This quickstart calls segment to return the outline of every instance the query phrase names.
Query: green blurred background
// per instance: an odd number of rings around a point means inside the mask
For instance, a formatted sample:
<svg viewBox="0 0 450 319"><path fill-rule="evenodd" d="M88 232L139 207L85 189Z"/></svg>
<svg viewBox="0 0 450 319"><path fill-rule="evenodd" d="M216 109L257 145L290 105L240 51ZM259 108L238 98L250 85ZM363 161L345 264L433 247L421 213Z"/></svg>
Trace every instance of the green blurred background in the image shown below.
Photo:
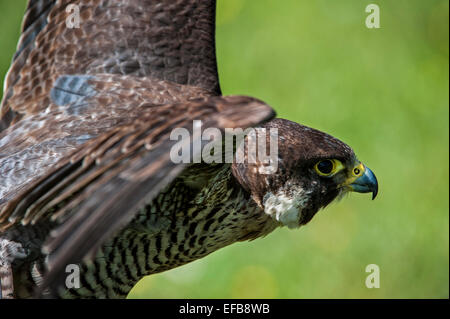
<svg viewBox="0 0 450 319"><path fill-rule="evenodd" d="M238 243L218 251L203 259L171 271L145 278L134 288L130 296L134 298L449 298L449 292L449 76L448 55L449 1L397 1L326 0L308 1L290 0L218 0L217 21L217 53L223 94L244 94L258 97L273 106L281 117L323 130L345 141L354 148L359 158L376 173L380 186L379 197L372 202L369 195L354 194L322 211L306 226L298 230L279 229L267 237L253 242ZM0 0L0 75L5 75L15 48L26 1ZM367 29L365 6L374 2L380 6L381 29ZM365 285L365 267L369 264L380 265L380 289L368 289Z"/></svg>

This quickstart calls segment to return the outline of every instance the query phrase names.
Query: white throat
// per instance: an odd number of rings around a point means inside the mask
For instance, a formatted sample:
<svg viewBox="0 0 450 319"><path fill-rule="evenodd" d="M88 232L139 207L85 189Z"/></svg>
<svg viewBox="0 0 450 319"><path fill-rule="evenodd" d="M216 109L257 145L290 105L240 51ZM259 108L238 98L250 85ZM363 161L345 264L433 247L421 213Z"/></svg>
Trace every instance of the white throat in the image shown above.
<svg viewBox="0 0 450 319"><path fill-rule="evenodd" d="M300 223L302 211L309 199L310 192L306 191L300 187L292 187L287 190L283 188L279 190L276 194L270 192L266 193L263 199L263 204L265 213L289 228L296 228L300 226Z"/></svg>

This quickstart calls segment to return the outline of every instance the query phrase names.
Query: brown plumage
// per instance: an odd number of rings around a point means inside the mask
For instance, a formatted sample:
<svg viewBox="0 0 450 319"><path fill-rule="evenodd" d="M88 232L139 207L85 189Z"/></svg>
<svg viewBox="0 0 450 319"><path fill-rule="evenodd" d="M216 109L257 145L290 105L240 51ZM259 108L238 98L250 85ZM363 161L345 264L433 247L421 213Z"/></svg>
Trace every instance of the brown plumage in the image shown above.
<svg viewBox="0 0 450 319"><path fill-rule="evenodd" d="M7 78L0 112L0 296L30 297L37 288L39 296L64 297L123 297L142 276L167 270L204 256L234 242L264 236L279 226L297 227L307 223L317 211L348 190L376 193L376 180L372 173L359 162L350 147L325 133L285 120L274 119L275 112L260 100L242 96L221 97L216 64L214 38L215 1L210 0L138 1L86 0L72 1L30 0L24 19L22 35ZM169 137L174 128L185 128L194 133L193 120L202 120L203 128L245 128L263 125L267 129L276 128L281 142L278 154L279 169L269 176L258 173L259 163L207 164L175 164L168 155L175 143ZM80 264L82 288L64 288L65 267L69 264ZM81 20L78 28L68 28L66 22L73 12L65 10L70 3L78 5ZM317 171L340 162L332 173L325 175ZM188 146L201 137L194 135Z"/></svg>

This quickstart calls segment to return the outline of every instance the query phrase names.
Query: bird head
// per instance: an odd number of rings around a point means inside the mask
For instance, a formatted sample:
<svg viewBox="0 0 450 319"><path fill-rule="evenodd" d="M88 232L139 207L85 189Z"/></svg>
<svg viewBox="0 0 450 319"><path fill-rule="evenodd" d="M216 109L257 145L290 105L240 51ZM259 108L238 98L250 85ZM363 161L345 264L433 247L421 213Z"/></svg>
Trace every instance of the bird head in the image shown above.
<svg viewBox="0 0 450 319"><path fill-rule="evenodd" d="M239 163L235 161L232 166L233 174L238 181L251 195L254 201L269 215L291 229L308 223L317 212L348 192L372 193L372 200L376 197L378 190L377 179L370 169L358 160L353 150L348 145L328 134L284 119L274 119L264 125L266 136L266 151L273 140L269 140L269 132L273 132L277 139L276 165L276 169L269 173L261 168L266 166L258 160L252 162L244 161ZM245 140L247 146L250 139L257 137L248 135ZM250 157L246 146L244 150L245 158Z"/></svg>

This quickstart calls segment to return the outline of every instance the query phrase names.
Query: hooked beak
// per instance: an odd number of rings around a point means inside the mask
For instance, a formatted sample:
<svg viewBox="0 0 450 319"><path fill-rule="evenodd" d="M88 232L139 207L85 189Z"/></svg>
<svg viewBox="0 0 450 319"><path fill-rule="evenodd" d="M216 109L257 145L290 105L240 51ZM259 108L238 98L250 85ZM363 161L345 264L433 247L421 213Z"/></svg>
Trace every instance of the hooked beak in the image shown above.
<svg viewBox="0 0 450 319"><path fill-rule="evenodd" d="M372 194L372 201L377 196L378 190L378 183L376 178L372 171L369 168L364 166L365 171L364 172L364 173L350 184L349 185L350 189L353 191L361 193L366 193L371 192Z"/></svg>

